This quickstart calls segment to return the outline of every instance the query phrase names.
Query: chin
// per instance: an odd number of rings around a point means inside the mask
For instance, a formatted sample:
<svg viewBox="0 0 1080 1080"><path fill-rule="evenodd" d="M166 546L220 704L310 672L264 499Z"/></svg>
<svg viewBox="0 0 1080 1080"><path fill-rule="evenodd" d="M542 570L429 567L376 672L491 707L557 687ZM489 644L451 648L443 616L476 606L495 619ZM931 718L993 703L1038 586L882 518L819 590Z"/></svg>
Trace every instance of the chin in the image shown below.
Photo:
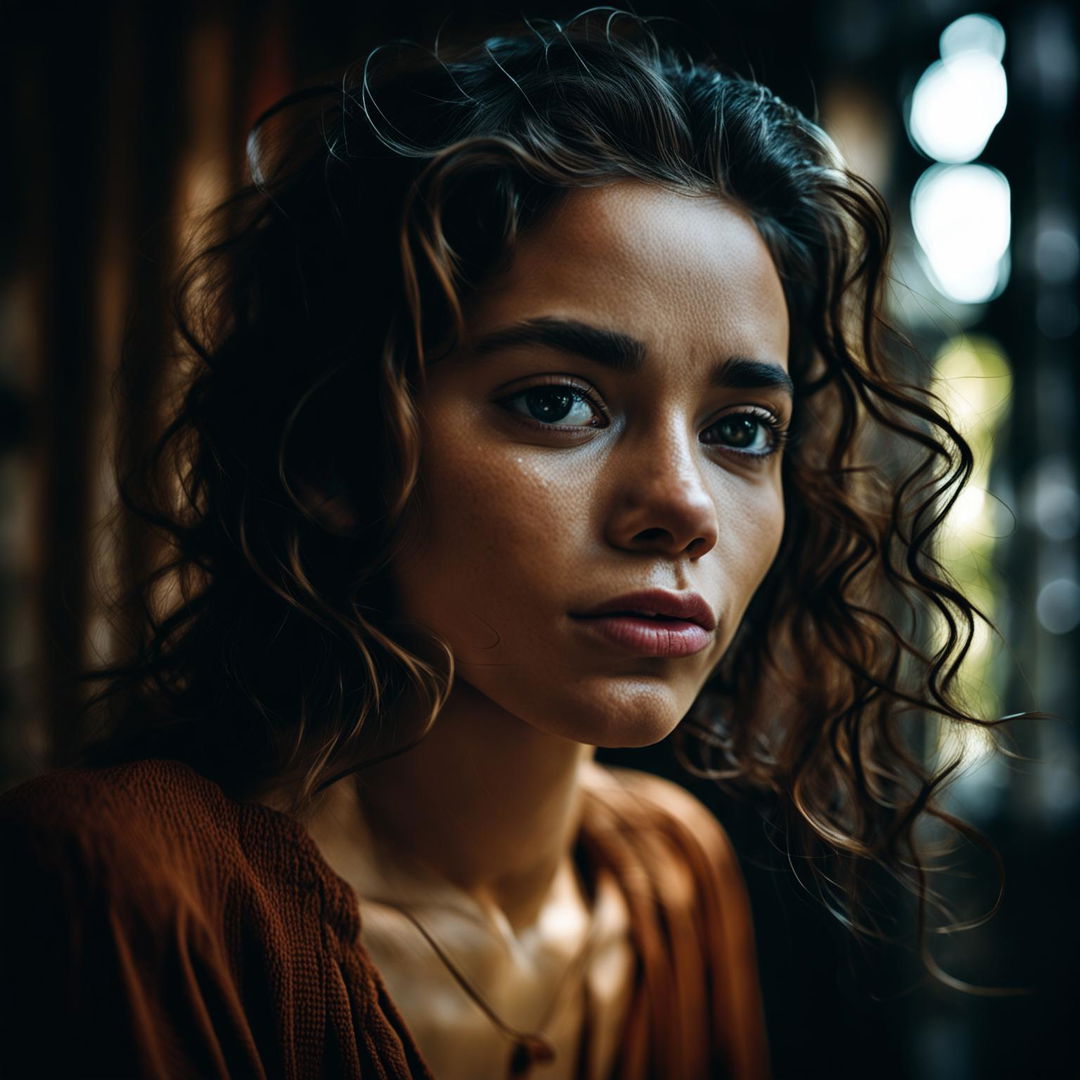
<svg viewBox="0 0 1080 1080"><path fill-rule="evenodd" d="M637 678L600 686L581 685L572 700L553 703L540 717L532 710L522 719L547 733L589 745L610 749L626 749L650 746L666 738L685 716L693 702L693 696L678 692L666 681Z"/></svg>

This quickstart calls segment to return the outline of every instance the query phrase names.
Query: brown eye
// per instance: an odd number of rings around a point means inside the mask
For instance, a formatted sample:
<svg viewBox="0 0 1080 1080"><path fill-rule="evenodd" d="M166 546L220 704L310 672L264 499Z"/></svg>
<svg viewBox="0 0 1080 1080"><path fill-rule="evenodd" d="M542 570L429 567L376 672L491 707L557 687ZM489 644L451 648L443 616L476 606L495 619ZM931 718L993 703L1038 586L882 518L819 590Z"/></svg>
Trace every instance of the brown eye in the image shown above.
<svg viewBox="0 0 1080 1080"><path fill-rule="evenodd" d="M566 418L570 413L574 403L574 394L564 388L544 387L528 391L523 396L526 407L533 418L542 422L553 423Z"/></svg>
<svg viewBox="0 0 1080 1080"><path fill-rule="evenodd" d="M752 455L765 456L773 452L779 445L779 435L777 422L771 418L753 413L742 412L726 416L715 423L702 434L702 441L711 445L719 445Z"/></svg>
<svg viewBox="0 0 1080 1080"><path fill-rule="evenodd" d="M536 386L517 393L503 400L503 405L511 411L543 424L571 427L592 426L602 426L603 417L587 396L570 384Z"/></svg>

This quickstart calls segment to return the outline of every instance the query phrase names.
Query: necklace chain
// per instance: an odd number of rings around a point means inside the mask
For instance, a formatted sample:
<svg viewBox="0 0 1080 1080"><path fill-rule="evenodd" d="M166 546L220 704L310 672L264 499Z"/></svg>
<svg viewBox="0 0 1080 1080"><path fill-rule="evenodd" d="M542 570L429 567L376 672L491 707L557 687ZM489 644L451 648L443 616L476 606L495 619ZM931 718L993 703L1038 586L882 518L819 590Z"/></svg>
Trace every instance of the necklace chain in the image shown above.
<svg viewBox="0 0 1080 1080"><path fill-rule="evenodd" d="M551 1021L571 976L584 966L592 951L596 935L597 921L594 915L582 945L560 978L538 1030L534 1032L520 1030L504 1021L464 974L436 938L411 909L396 902L379 898L376 902L395 910L407 918L430 946L435 954L461 988L501 1032L514 1041L508 1076L513 1078L529 1076L534 1065L549 1063L555 1059L555 1049L542 1031Z"/></svg>

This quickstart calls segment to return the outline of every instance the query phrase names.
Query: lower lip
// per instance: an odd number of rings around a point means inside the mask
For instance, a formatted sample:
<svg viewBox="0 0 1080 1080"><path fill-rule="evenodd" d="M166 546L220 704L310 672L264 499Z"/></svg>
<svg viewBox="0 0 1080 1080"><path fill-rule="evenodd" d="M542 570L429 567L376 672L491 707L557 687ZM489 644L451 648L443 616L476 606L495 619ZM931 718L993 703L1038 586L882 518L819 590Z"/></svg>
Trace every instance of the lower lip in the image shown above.
<svg viewBox="0 0 1080 1080"><path fill-rule="evenodd" d="M640 656L655 657L678 657L696 654L708 646L712 635L698 624L679 620L656 620L648 618L623 615L605 615L601 616L575 616L575 621L610 642Z"/></svg>

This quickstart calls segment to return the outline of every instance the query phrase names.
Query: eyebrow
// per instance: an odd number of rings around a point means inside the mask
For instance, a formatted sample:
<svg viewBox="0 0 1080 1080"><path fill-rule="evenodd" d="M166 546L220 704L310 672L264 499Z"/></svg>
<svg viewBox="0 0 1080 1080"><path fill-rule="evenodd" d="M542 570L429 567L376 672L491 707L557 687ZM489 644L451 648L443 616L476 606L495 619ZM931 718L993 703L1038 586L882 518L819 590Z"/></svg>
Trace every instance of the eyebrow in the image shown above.
<svg viewBox="0 0 1080 1080"><path fill-rule="evenodd" d="M472 346L473 355L483 356L508 348L524 345L538 345L585 358L621 373L636 373L644 366L647 353L644 343L631 336L576 320L551 317L537 317L495 330L479 338ZM718 363L710 372L709 383L714 386L753 389L778 389L793 397L794 385L789 373L777 364L742 356L732 356Z"/></svg>

